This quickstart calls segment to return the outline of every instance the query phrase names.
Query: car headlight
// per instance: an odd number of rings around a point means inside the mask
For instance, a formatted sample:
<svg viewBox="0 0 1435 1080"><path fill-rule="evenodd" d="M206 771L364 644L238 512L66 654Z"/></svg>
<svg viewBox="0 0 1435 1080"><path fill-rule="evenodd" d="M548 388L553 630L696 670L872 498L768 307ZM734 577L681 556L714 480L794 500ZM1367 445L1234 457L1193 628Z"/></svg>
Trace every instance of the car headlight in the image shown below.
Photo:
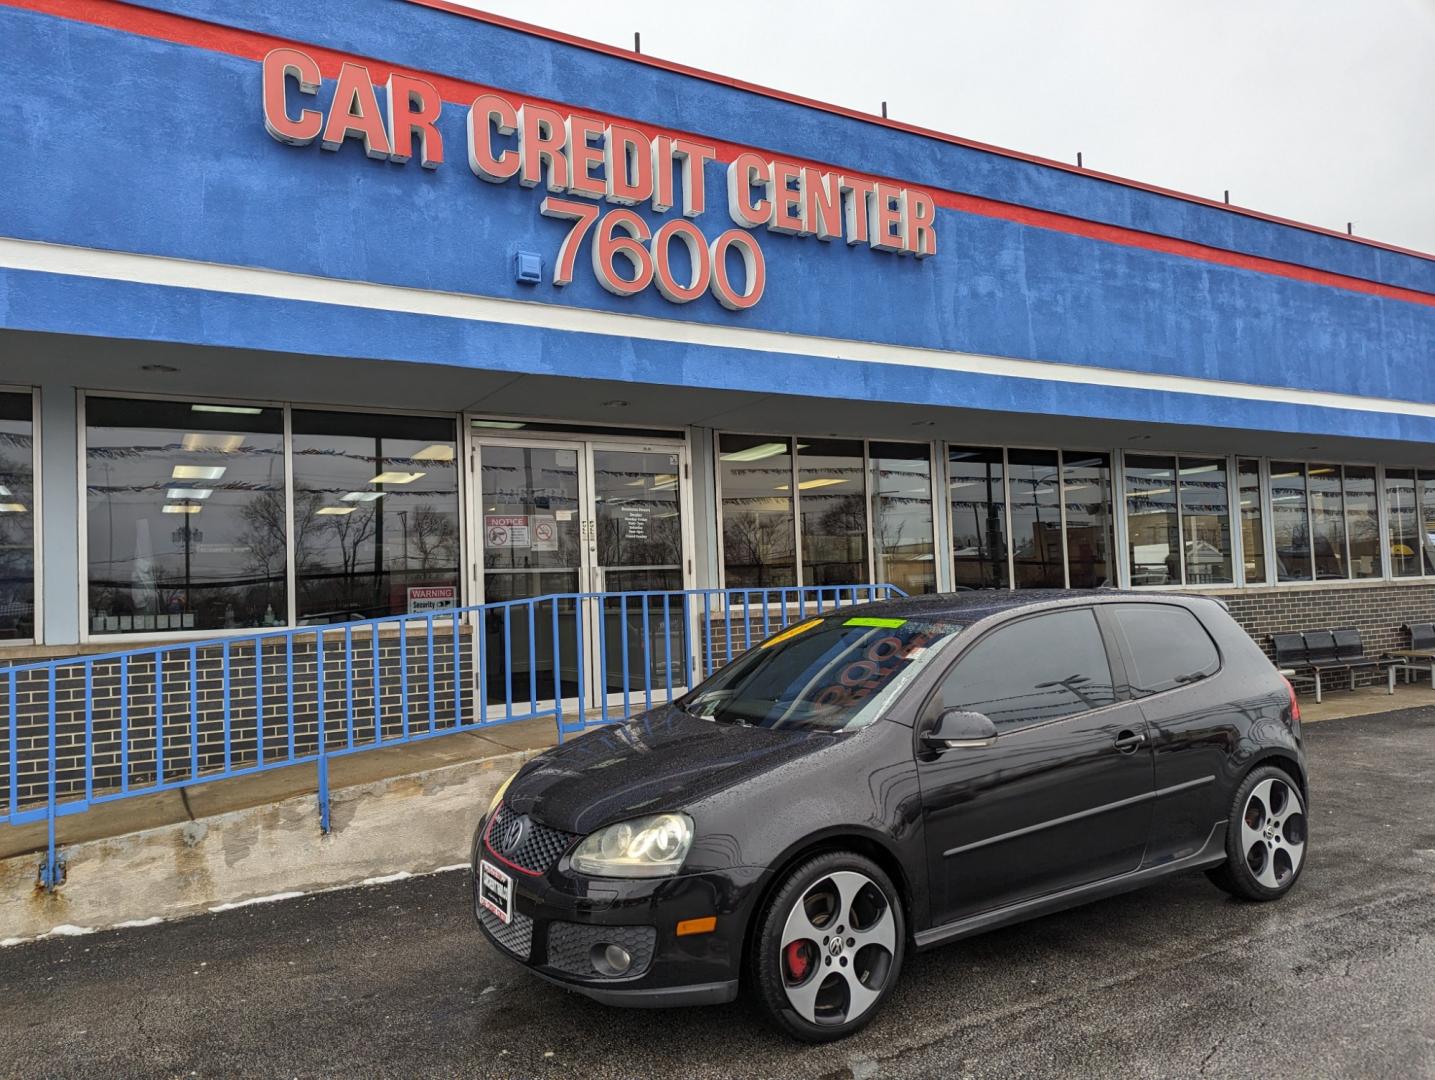
<svg viewBox="0 0 1435 1080"><path fill-rule="evenodd" d="M502 782L493 796L485 816L491 816L500 804L509 787L519 770L515 770L515 772Z"/></svg>
<svg viewBox="0 0 1435 1080"><path fill-rule="evenodd" d="M691 845L694 831L691 818L682 813L665 813L610 825L586 837L574 852L571 861L573 867L580 872L597 876L640 878L670 876L678 873Z"/></svg>

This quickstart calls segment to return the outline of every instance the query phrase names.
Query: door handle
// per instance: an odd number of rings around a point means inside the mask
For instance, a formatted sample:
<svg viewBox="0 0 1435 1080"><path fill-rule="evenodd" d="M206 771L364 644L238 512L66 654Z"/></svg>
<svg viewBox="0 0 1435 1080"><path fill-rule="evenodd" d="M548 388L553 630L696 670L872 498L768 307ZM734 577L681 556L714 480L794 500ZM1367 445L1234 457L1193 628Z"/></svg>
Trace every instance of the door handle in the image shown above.
<svg viewBox="0 0 1435 1080"><path fill-rule="evenodd" d="M1145 742L1145 733L1138 733L1127 730L1123 730L1114 741L1114 747L1120 752L1124 754L1132 753Z"/></svg>

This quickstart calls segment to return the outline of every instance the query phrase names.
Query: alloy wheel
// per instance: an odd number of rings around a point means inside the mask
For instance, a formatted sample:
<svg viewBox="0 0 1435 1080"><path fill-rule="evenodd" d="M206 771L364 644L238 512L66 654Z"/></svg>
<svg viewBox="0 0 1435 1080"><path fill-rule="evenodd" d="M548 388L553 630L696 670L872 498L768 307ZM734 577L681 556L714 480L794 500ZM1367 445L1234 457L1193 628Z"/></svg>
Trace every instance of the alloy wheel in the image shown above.
<svg viewBox="0 0 1435 1080"><path fill-rule="evenodd" d="M1281 779L1268 778L1252 789L1241 815L1241 849L1251 874L1260 885L1273 890L1282 889L1293 880L1304 856L1306 835L1306 822L1302 803L1294 787Z"/></svg>
<svg viewBox="0 0 1435 1080"><path fill-rule="evenodd" d="M861 872L835 871L812 884L791 908L780 941L782 983L788 1002L802 1019L817 1025L843 1025L864 1015L881 995L894 968L897 931L891 901L877 883Z"/></svg>

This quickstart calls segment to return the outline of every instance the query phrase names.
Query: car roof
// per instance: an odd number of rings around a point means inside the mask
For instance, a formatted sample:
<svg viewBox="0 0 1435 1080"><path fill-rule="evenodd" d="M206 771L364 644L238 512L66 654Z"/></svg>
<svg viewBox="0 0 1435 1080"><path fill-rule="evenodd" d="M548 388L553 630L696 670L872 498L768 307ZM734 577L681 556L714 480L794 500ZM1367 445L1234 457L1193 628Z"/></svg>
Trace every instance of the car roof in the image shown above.
<svg viewBox="0 0 1435 1080"><path fill-rule="evenodd" d="M1011 590L999 589L973 590L902 597L861 605L860 610L866 614L913 618L951 619L970 624L993 615L1025 608L1064 606L1077 602L1176 602L1185 605L1194 600L1211 598L1167 593L1101 588L1097 589L1043 589Z"/></svg>

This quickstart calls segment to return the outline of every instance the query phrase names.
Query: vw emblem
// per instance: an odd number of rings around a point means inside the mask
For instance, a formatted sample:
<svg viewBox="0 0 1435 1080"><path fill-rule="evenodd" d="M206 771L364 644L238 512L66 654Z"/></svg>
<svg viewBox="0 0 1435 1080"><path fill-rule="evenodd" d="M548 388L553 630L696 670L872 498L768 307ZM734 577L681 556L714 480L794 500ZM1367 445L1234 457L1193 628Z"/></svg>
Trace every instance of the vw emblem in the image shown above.
<svg viewBox="0 0 1435 1080"><path fill-rule="evenodd" d="M517 818L505 827L500 842L500 846L505 853L512 853L517 850L523 839L526 829L526 818Z"/></svg>

